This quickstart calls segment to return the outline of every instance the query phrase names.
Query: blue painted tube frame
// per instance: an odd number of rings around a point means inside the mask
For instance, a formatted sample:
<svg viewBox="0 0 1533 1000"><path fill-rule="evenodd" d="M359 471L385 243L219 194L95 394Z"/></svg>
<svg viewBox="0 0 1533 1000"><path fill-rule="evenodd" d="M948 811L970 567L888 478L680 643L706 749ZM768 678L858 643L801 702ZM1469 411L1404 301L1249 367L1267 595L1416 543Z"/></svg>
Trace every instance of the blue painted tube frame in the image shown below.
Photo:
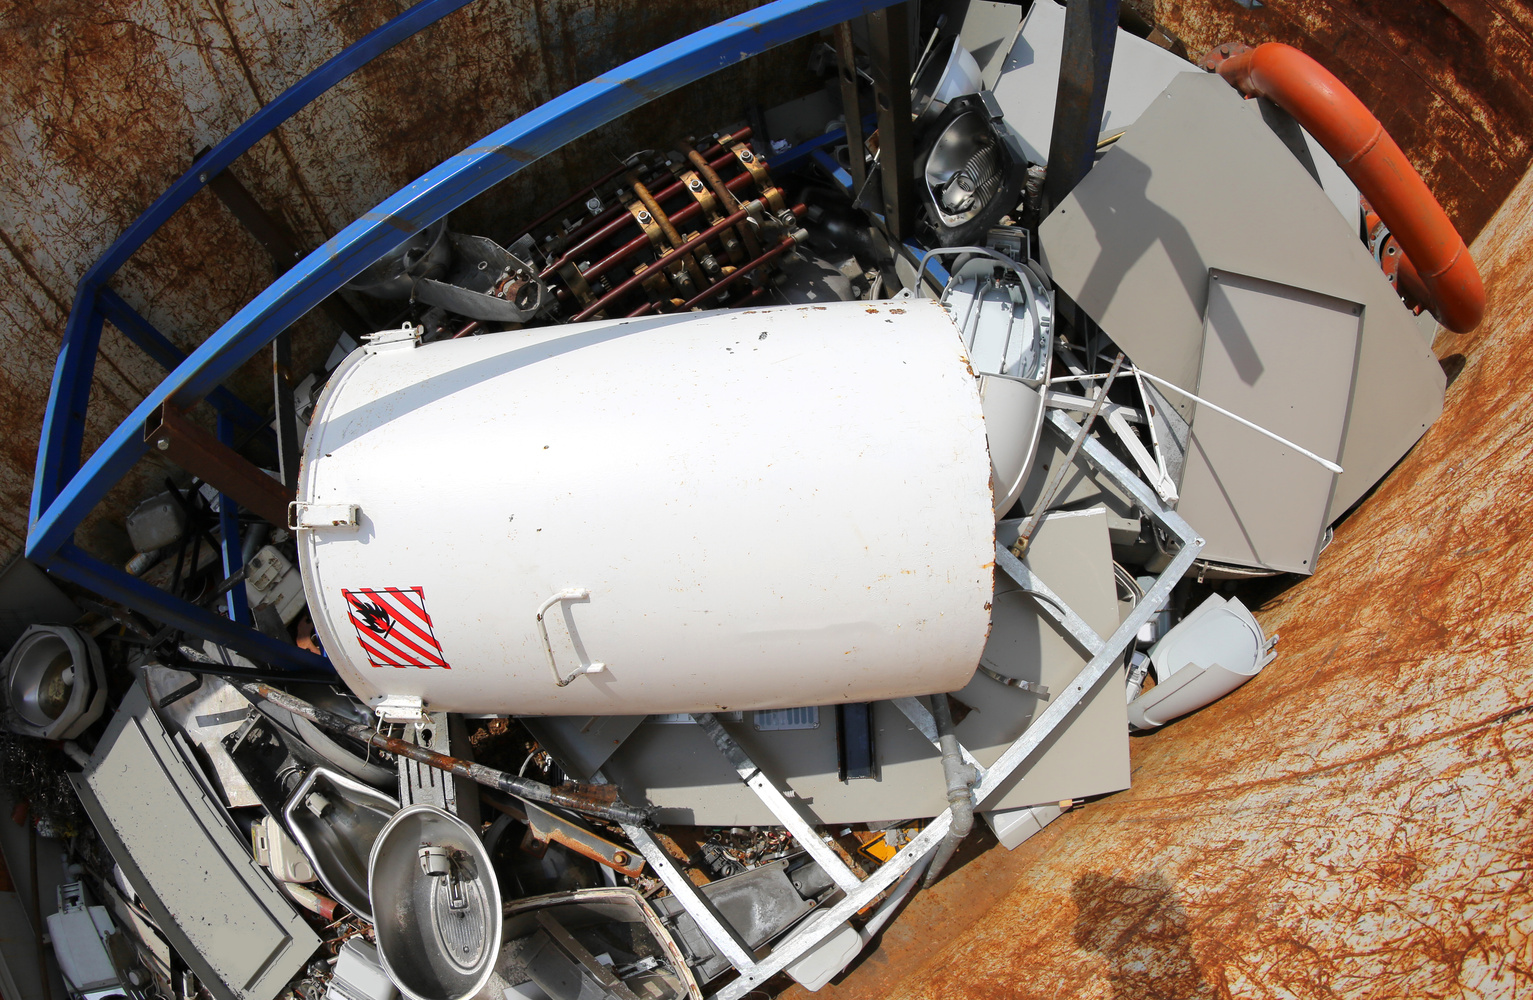
<svg viewBox="0 0 1533 1000"><path fill-rule="evenodd" d="M190 605L88 556L71 543L75 528L145 452L142 430L147 419L166 401L185 408L220 391L220 383L277 335L370 264L436 220L563 145L670 92L776 46L893 4L892 0L777 0L679 39L581 85L522 116L437 166L358 219L277 279L178 364L82 465L79 459L102 321L98 300L109 278L206 181L306 104L381 52L470 1L424 0L294 85L218 145L126 230L80 281L57 363L39 450L26 552L29 558L91 589L273 665L309 674L328 661ZM144 343L154 343L162 355L168 342L144 321Z"/></svg>

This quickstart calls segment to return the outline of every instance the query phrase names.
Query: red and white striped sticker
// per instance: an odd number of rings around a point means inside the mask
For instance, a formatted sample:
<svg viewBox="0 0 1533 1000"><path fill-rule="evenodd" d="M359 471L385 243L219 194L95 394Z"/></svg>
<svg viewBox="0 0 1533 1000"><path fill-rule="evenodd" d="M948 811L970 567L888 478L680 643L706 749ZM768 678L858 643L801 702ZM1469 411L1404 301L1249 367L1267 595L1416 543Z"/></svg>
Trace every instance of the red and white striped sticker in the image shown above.
<svg viewBox="0 0 1533 1000"><path fill-rule="evenodd" d="M361 647L374 667L410 667L451 669L434 634L431 619L426 609L423 587L342 590Z"/></svg>

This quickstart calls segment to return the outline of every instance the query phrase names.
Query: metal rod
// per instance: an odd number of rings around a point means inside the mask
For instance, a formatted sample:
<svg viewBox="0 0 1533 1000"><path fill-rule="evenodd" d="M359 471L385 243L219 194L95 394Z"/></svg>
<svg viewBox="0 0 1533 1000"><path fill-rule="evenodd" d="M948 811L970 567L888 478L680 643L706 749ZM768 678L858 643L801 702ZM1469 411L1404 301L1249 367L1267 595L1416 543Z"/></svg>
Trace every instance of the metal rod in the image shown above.
<svg viewBox="0 0 1533 1000"><path fill-rule="evenodd" d="M617 796L615 786L552 786L475 763L433 752L401 739L386 736L369 726L349 721L263 682L235 680L234 685L252 701L263 701L311 722L322 730L346 736L377 748L468 779L526 800L549 804L624 824L642 825L650 820L650 810L625 804Z"/></svg>
<svg viewBox="0 0 1533 1000"><path fill-rule="evenodd" d="M652 245L647 235L641 234L581 273L589 281L594 280L631 255ZM701 212L701 207L693 201L670 216L673 223L686 223ZM725 183L730 190L747 188L751 182L750 174L742 173ZM625 210L624 218L620 223L631 221L632 217ZM563 267L570 255L566 255L556 266ZM623 223L612 227L614 231L624 228ZM550 273L545 270L544 275Z"/></svg>
<svg viewBox="0 0 1533 1000"><path fill-rule="evenodd" d="M868 14L879 126L879 157L885 226L893 237L902 241L915 233L915 205L913 175L913 126L911 116L910 85L909 0Z"/></svg>
<svg viewBox="0 0 1533 1000"><path fill-rule="evenodd" d="M865 140L863 134L858 75L856 69L856 55L851 22L843 22L834 29L835 47L839 66L840 86L849 156L849 167L853 191L860 191L864 186L867 172Z"/></svg>
<svg viewBox="0 0 1533 1000"><path fill-rule="evenodd" d="M1069 470L1085 438L1089 436L1093 423L1106 402L1108 393L1125 357L1121 351L1115 359L1106 379L1090 411L1062 462L1057 463L1031 511L1019 530L1017 542L1010 549L1020 558L1024 555L1041 518L1069 474Z"/></svg>
<svg viewBox="0 0 1533 1000"><path fill-rule="evenodd" d="M691 719L701 727L739 776L842 891L851 892L861 884L857 876L837 855L738 744L711 713L693 713Z"/></svg>
<svg viewBox="0 0 1533 1000"><path fill-rule="evenodd" d="M572 242L579 241L540 273L540 277L547 278L589 248L614 235L625 227L630 218L625 206L620 203L611 207L574 230L567 238ZM663 201L683 192L686 188L682 182L676 181L655 193L654 198ZM738 162L731 152L709 163L715 168ZM745 186L748 182L749 174L743 173L731 178L732 189ZM599 231L589 236L584 235L597 226L601 227ZM673 217L673 221L683 221L679 210Z"/></svg>
<svg viewBox="0 0 1533 1000"><path fill-rule="evenodd" d="M682 307L682 312L695 308L708 299L723 291L729 286L762 265L767 263L796 246L796 241L788 236L777 246L767 251L756 259L742 266L720 280L711 287L685 303Z"/></svg>
<svg viewBox="0 0 1533 1000"><path fill-rule="evenodd" d="M1136 373L1146 379L1186 397L1223 415L1277 442L1293 449L1337 475L1344 473L1342 467L1255 423L1152 374L1141 369L1135 368Z"/></svg>
<svg viewBox="0 0 1533 1000"><path fill-rule="evenodd" d="M676 247L673 252L662 257L651 266L630 277L576 315L570 322L580 322L603 310L614 301L634 288L653 275L655 268L662 268L689 251L702 244L747 217L749 213L744 208Z"/></svg>

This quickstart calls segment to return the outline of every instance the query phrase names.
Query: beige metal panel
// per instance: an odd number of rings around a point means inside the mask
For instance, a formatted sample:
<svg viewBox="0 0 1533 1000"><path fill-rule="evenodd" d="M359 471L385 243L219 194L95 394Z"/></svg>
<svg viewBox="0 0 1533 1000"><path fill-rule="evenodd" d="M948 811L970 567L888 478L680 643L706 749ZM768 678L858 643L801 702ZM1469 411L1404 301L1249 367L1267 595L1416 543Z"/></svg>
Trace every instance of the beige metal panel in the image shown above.
<svg viewBox="0 0 1533 1000"><path fill-rule="evenodd" d="M882 933L878 950L814 1000L989 1000L996 997L1187 998L1524 997L1533 899L1528 887L1529 800L1533 793L1533 620L1527 609L1533 586L1533 419L1528 374L1533 364L1533 172L1470 247L1487 281L1485 322L1470 335L1441 334L1435 348L1461 368L1449 388L1444 416L1342 526L1317 572L1256 613L1266 633L1281 632L1280 655L1256 679L1212 705L1133 741L1133 788L1065 815L1013 852L990 849L918 894ZM783 1000L811 1000L796 986Z"/></svg>
<svg viewBox="0 0 1533 1000"><path fill-rule="evenodd" d="M1445 380L1437 362L1374 260L1320 188L1258 116L1242 111L1242 97L1215 75L1180 75L1042 225L1041 241L1047 262L1062 291L1084 307L1143 369L1189 389L1199 370L1209 268L1217 267L1329 295L1365 306L1355 392L1339 462L1343 467L1327 516L1334 521L1401 457L1439 414ZM1272 388L1274 392L1303 392L1304 383Z"/></svg>
<svg viewBox="0 0 1533 1000"><path fill-rule="evenodd" d="M1242 416L1320 456L1335 461L1339 449L1355 372L1362 306L1275 283L1217 270L1211 273L1202 358L1195 390L1201 398ZM1210 408L1196 408L1177 509L1207 541L1202 557L1211 561L1308 574L1314 570L1336 475L1316 462Z"/></svg>
<svg viewBox="0 0 1533 1000"><path fill-rule="evenodd" d="M994 90L1009 57L1022 24L1021 6L1013 3L994 2L994 0L967 0L962 5L959 34L960 44L973 55L981 71L981 78L984 89ZM956 15L959 3L949 5L950 16Z"/></svg>
<svg viewBox="0 0 1533 1000"><path fill-rule="evenodd" d="M880 780L838 780L834 707L821 708L816 730L757 732L749 711L738 722L721 715L720 722L766 773L795 794L821 822L838 823L930 817L947 807L940 761L935 750L890 702L873 706ZM622 787L626 799L661 806L661 822L705 825L770 824L777 822L696 725L641 724L605 765L605 774ZM1114 670L1060 731L989 808L1007 808L1114 791L1128 786L1128 735L1122 671ZM1101 635L1109 635L1119 620L1104 509L1045 516L1029 549L1028 564ZM995 600L995 625L982 662L999 672L1061 692L1088 661L1010 581L1002 577ZM1034 694L996 682L981 673L953 697L971 710L956 726L959 739L984 766L992 763L1048 703Z"/></svg>
<svg viewBox="0 0 1533 1000"><path fill-rule="evenodd" d="M238 837L219 803L212 801L171 741L148 703L142 685L133 686L83 774L71 777L89 816L151 915L198 977L218 1000L267 1000L279 993L321 942L251 857L249 844Z"/></svg>

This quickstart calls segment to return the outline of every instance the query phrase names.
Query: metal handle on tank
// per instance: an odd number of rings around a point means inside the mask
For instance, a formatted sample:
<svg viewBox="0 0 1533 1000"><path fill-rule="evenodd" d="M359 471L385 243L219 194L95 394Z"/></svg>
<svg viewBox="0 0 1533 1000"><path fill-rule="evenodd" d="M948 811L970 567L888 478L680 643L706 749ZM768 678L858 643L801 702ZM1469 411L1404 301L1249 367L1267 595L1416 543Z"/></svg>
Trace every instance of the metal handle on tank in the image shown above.
<svg viewBox="0 0 1533 1000"><path fill-rule="evenodd" d="M567 676L561 674L557 666L544 619L545 613L552 607L565 601L590 599L590 590L583 588L566 588L557 592L542 603L538 608L536 614L536 625L557 687L565 687L579 676L603 672L606 667L606 663L596 662L581 665Z"/></svg>

